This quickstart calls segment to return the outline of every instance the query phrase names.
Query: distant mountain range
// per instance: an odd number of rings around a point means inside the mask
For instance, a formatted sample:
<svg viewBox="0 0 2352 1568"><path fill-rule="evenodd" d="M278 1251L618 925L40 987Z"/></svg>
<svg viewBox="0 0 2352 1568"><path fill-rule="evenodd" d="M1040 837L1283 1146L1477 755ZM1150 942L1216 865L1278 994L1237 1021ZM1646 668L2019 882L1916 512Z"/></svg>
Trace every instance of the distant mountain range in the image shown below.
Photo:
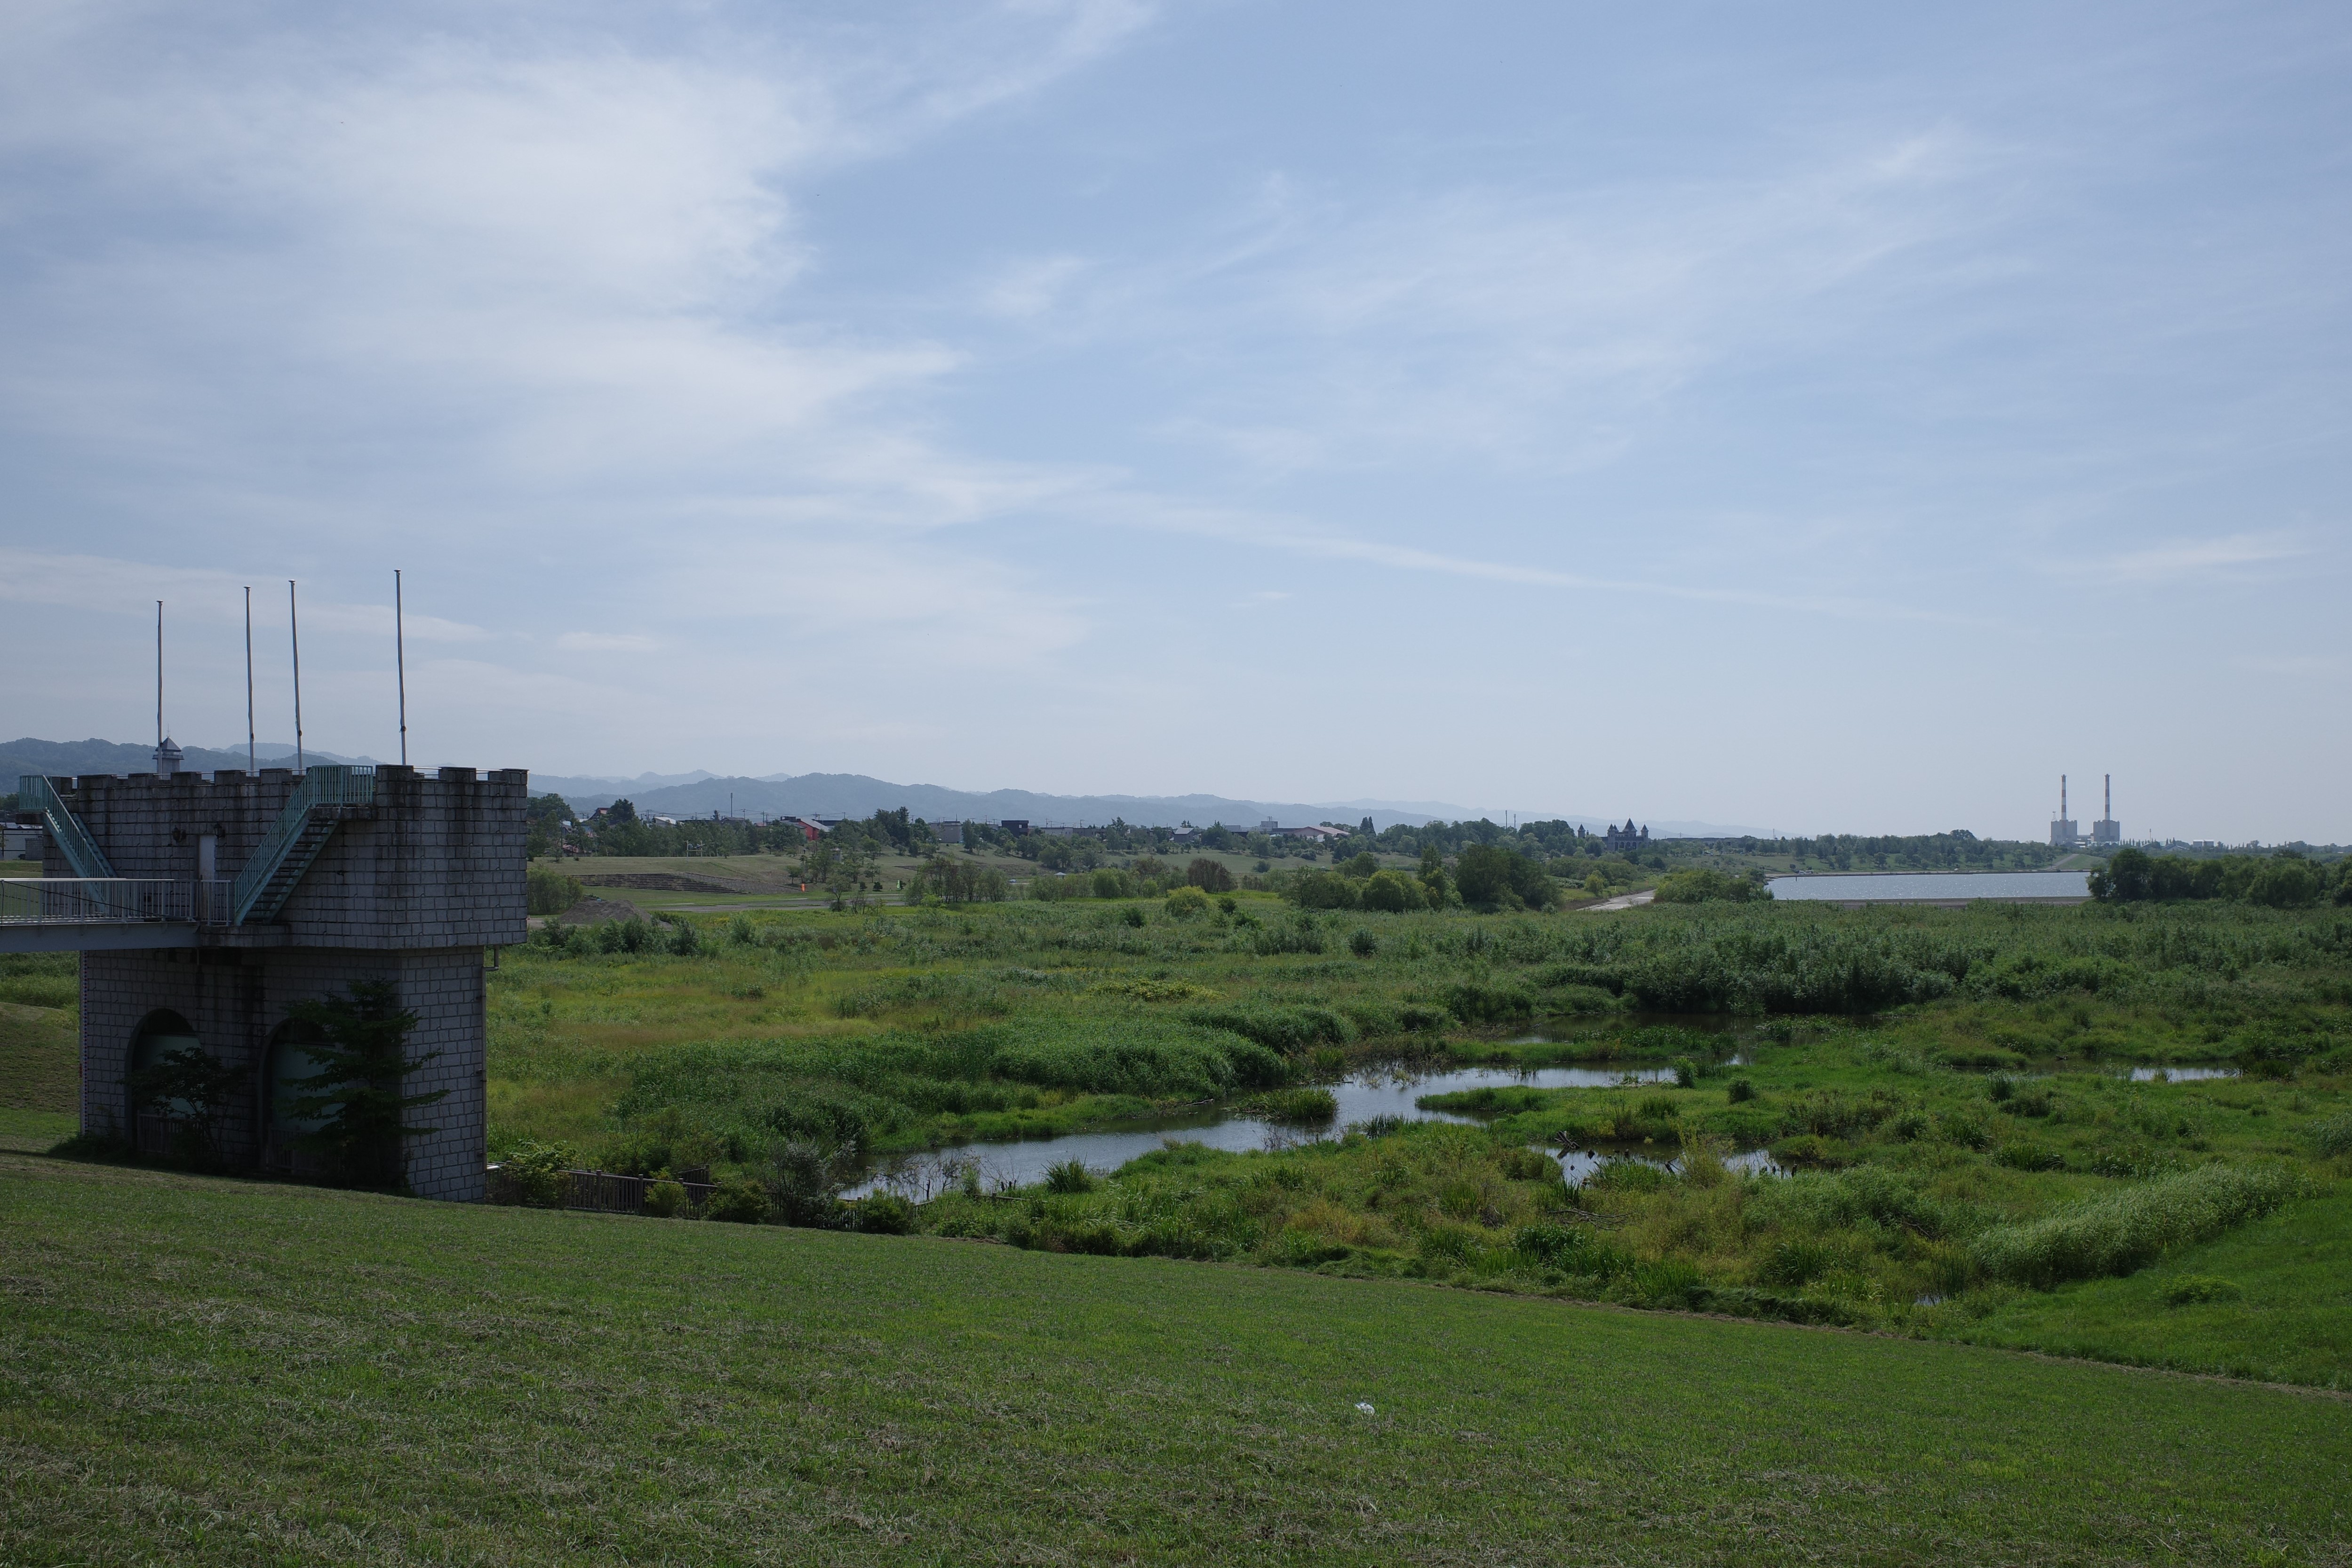
<svg viewBox="0 0 2352 1568"><path fill-rule="evenodd" d="M1203 794L1171 796L1063 796L1013 789L974 792L926 784L903 785L860 775L824 774L722 777L699 770L680 774L642 774L634 778L533 774L532 792L561 794L574 810L584 813L626 797L640 813L686 818L724 812L757 818L782 816L862 817L902 807L924 821L1024 819L1039 825L1101 824L1118 818L1136 826L1209 825L1253 828L1269 818L1286 827L1332 821L1353 824L1369 815L1378 827L1500 816L1500 812L1436 801L1352 800L1316 802L1244 800ZM153 770L152 747L98 740L54 742L25 738L0 744L0 792L13 789L17 776L146 772ZM1651 821L1651 832L1660 836L1775 835L1766 831L1692 821ZM183 766L200 772L247 767L246 750L189 747ZM264 743L255 749L261 766L290 765L294 747L287 743ZM371 757L352 758L305 748L308 760L373 765ZM1611 825L1600 819L1570 815L1559 819L1593 830Z"/></svg>
<svg viewBox="0 0 2352 1568"><path fill-rule="evenodd" d="M1332 821L1352 824L1370 815L1377 827L1499 816L1499 812L1437 801L1398 801L1360 799L1342 801L1297 802L1238 800L1204 794L1066 796L1012 789L975 792L927 784L904 785L860 775L809 774L758 778L704 775L670 784L604 779L534 778L534 791L561 793L576 810L590 811L625 796L639 812L685 818L728 812L740 816L862 817L903 807L923 821L1024 819L1039 825L1101 824L1118 819L1138 826L1209 825L1253 828L1269 818L1287 827ZM1757 830L1696 822L1650 822L1654 836L1731 836ZM1572 815L1559 818L1591 830L1611 825L1598 819Z"/></svg>
<svg viewBox="0 0 2352 1568"><path fill-rule="evenodd" d="M22 775L128 774L154 771L152 745L119 743L93 738L76 742L53 742L28 737L0 743L0 792L12 791ZM248 765L246 747L229 748L184 747L183 768L208 772L223 768L245 769ZM261 743L254 748L257 766L292 766L296 747L289 743ZM373 765L376 759L366 757L352 758L305 747L304 760L329 763Z"/></svg>

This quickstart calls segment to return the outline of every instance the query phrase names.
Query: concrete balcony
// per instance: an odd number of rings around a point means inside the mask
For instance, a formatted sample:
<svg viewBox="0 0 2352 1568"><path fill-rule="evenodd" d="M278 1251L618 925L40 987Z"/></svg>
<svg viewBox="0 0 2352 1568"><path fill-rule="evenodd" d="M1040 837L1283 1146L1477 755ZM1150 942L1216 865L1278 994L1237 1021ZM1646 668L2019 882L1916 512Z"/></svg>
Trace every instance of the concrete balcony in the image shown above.
<svg viewBox="0 0 2352 1568"><path fill-rule="evenodd" d="M231 924L230 883L226 879L46 878L0 878L0 953L171 948L198 946L204 932L223 930Z"/></svg>

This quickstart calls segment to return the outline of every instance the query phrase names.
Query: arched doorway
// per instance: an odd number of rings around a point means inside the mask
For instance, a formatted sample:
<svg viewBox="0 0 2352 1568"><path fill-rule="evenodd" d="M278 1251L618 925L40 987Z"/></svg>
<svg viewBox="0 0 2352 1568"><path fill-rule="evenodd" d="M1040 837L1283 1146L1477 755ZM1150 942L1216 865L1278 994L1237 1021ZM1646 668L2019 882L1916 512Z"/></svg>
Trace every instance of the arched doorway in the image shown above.
<svg viewBox="0 0 2352 1568"><path fill-rule="evenodd" d="M263 1156L266 1167L299 1176L324 1175L327 1162L296 1145L304 1135L318 1131L327 1118L299 1115L297 1106L311 1091L311 1082L324 1071L324 1065L308 1048L323 1041L325 1036L317 1024L289 1018L272 1033L260 1084Z"/></svg>
<svg viewBox="0 0 2352 1568"><path fill-rule="evenodd" d="M167 1054L183 1049L204 1050L202 1042L188 1021L174 1010L158 1009L147 1015L135 1032L128 1057L125 1086L127 1124L132 1127L134 1145L141 1154L162 1155L170 1152L174 1122L193 1115L193 1108L183 1101L173 1100L160 1107L142 1105L137 1093L129 1087L135 1074L156 1065Z"/></svg>

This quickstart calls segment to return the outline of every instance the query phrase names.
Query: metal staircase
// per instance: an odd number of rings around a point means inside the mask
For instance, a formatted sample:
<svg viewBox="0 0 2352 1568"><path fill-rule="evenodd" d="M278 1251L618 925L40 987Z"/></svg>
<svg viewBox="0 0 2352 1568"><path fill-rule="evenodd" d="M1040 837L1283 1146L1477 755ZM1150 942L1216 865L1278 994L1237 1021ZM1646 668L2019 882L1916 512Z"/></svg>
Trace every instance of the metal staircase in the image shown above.
<svg viewBox="0 0 2352 1568"><path fill-rule="evenodd" d="M232 920L238 925L270 922L278 916L297 885L342 821L373 813L375 777L373 768L315 766L308 768L295 792L231 884L229 899Z"/></svg>
<svg viewBox="0 0 2352 1568"><path fill-rule="evenodd" d="M109 861L74 812L68 808L47 775L20 776L17 796L26 808L41 811L50 841L58 847L78 879L112 878L115 874Z"/></svg>

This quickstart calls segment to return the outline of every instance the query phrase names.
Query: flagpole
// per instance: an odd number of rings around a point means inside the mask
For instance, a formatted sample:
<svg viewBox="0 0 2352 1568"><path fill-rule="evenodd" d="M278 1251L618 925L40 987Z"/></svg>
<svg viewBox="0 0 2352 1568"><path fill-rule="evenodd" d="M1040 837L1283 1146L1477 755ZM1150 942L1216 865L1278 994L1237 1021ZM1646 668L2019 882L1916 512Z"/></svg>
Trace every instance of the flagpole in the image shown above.
<svg viewBox="0 0 2352 1568"><path fill-rule="evenodd" d="M395 605L396 667L398 674L400 745L402 764L404 768L408 763L404 691L404 615L400 569L395 569Z"/></svg>
<svg viewBox="0 0 2352 1568"><path fill-rule="evenodd" d="M257 770L257 754L254 690L250 587L245 587L245 636L248 704L248 776Z"/></svg>
<svg viewBox="0 0 2352 1568"><path fill-rule="evenodd" d="M308 771L303 748L303 737L299 695L299 630L295 580L289 580L289 629L291 637L294 707L298 758L298 774Z"/></svg>

